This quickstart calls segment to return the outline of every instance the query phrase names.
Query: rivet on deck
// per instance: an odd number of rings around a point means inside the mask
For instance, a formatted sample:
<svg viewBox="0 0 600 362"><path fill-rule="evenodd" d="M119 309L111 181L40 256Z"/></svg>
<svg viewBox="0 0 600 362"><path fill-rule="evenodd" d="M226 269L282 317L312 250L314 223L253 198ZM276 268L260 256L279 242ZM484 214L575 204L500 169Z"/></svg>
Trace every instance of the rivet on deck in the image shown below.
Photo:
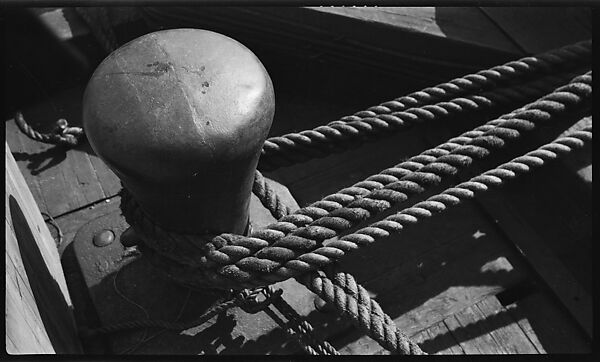
<svg viewBox="0 0 600 362"><path fill-rule="evenodd" d="M93 244L98 247L102 247L106 246L110 244L114 241L115 237L115 233L111 230L105 229L96 234L93 238Z"/></svg>

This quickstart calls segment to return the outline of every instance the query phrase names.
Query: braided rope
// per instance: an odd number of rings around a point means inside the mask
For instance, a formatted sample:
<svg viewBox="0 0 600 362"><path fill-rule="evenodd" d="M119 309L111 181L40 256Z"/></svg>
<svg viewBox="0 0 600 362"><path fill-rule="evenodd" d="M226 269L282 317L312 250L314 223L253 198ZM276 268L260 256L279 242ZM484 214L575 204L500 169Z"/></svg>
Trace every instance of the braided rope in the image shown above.
<svg viewBox="0 0 600 362"><path fill-rule="evenodd" d="M342 118L311 130L306 130L299 133L292 133L267 139L262 149L258 167L262 170L268 171L318 157L322 157L354 147L360 143L400 130L414 123L424 120L421 113L409 110L412 108L467 94L471 92L495 87L498 82L506 82L538 72L552 73L561 68L586 63L591 56L591 40L567 46L532 57L527 57L443 83L381 104Z"/></svg>
<svg viewBox="0 0 600 362"><path fill-rule="evenodd" d="M408 198L408 194L420 193L429 185L441 182L442 176L455 174L459 168L469 166L475 158L486 157L492 148L503 147L507 141L518 138L522 131L532 130L538 122L545 122L577 105L581 105L591 97L592 77L590 73L576 78L569 84L559 88L554 92L510 114L464 134L440 146L436 147L341 191L297 211L262 230L257 230L248 237L222 234L219 239L207 244L205 248L206 256L200 259L202 269L214 268L221 275L232 280L250 285L258 285L287 279L330 263L332 259L342 257L345 252L332 246L318 249L320 254L304 253L318 248L321 241L337 236L341 231L349 229L358 223ZM301 259L299 254L305 254Z"/></svg>
<svg viewBox="0 0 600 362"><path fill-rule="evenodd" d="M353 323L375 340L383 347L394 353L411 355L425 354L417 344L399 330L392 319L384 312L376 301L372 299L366 289L359 285L351 274L340 272L334 273L331 278L322 272L314 272L304 276L300 279L303 284L322 299L331 304L344 316L349 316Z"/></svg>
<svg viewBox="0 0 600 362"><path fill-rule="evenodd" d="M60 145L64 145L70 147L76 147L80 142L83 136L83 130L78 127L69 127L67 121L61 118L56 122L56 126L54 131L50 133L41 133L33 129L26 121L22 113L20 112L16 112L14 119L20 131L32 140L49 144Z"/></svg>

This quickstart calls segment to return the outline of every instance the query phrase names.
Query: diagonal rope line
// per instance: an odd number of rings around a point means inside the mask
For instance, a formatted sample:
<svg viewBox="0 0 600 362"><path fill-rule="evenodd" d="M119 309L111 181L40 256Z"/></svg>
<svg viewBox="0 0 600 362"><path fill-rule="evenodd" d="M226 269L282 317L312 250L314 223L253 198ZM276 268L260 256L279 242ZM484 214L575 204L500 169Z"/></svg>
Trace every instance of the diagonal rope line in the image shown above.
<svg viewBox="0 0 600 362"><path fill-rule="evenodd" d="M208 244L206 257L201 259L203 268L216 268L219 274L236 282L267 283L285 279L317 268L329 262L330 258L342 256L343 252L334 248L320 249L322 255L311 254L310 258L300 259L297 255L319 248L319 241L331 238L373 215L407 199L407 195L422 192L426 186L440 181L442 176L455 173L459 167L466 167L472 163L473 159L487 156L493 148L503 147L506 143L519 137L522 131L532 130L540 122L546 122L576 105L581 105L591 97L591 72L575 79L569 84L531 104L506 116L493 121L482 129L477 129L471 134L450 140L452 151L447 150L446 145L426 151L417 157L422 163L415 162L414 158L396 168L388 169L350 188L344 189L345 194L335 194L283 218L265 229L254 232L248 237L226 235ZM253 256L240 258L244 254Z"/></svg>
<svg viewBox="0 0 600 362"><path fill-rule="evenodd" d="M498 83L502 83L540 73L552 73L562 69L569 69L591 61L591 40L570 45L531 57L527 57L459 78L392 100L345 117L314 129L267 139L261 152L258 168L267 171L335 153L354 147L360 143L373 140L403 129L415 123L425 121L418 112L413 112L412 108L467 95L473 92L479 92L496 87Z"/></svg>

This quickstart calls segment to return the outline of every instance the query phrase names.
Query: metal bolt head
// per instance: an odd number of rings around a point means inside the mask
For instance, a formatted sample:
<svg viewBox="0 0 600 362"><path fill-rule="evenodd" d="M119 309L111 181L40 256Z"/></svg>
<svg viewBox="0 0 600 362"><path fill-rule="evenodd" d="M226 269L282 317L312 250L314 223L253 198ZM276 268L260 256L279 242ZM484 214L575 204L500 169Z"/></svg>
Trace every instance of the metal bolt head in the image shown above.
<svg viewBox="0 0 600 362"><path fill-rule="evenodd" d="M110 244L114 241L115 235L113 231L112 230L104 229L96 234L93 238L93 244L98 247L102 247L106 246Z"/></svg>

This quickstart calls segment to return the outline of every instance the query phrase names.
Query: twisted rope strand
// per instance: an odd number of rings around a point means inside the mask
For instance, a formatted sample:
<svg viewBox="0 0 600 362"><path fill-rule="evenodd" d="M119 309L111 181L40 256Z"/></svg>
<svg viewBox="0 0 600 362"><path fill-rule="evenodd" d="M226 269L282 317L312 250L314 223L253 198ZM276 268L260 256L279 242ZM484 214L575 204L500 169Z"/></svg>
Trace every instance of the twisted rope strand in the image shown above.
<svg viewBox="0 0 600 362"><path fill-rule="evenodd" d="M476 96L454 99L448 102L443 102L433 105L426 106L419 109L410 109L409 111L415 112L419 118L426 118L430 120L454 114L458 114L470 111L480 110L498 105L506 105L536 98L543 95L547 91L556 87L573 78L576 74L570 73L547 76L532 82L521 85L511 88L501 88L491 92ZM253 188L253 192L276 219L280 219L286 215L290 214L290 210L266 181L260 171L256 170Z"/></svg>
<svg viewBox="0 0 600 362"><path fill-rule="evenodd" d="M69 127L67 122L64 118L57 121L56 129L50 133L41 133L37 131L30 125L26 121L22 113L20 112L16 112L14 119L20 131L28 137L33 140L44 143L58 145L64 145L70 147L76 147L80 142L83 136L83 130L78 127Z"/></svg>
<svg viewBox="0 0 600 362"><path fill-rule="evenodd" d="M530 172L533 168L542 166L549 161L556 159L584 146L586 142L592 142L592 127L590 126L557 139L523 155L461 183L423 201L350 234L344 236L337 240L333 240L323 247L335 247L345 251L350 251L372 243L381 238L387 237L393 232L399 233L406 226L414 224L421 219L430 217L460 203L465 200L474 198L477 193L486 192L491 186L498 186L524 173Z"/></svg>
<svg viewBox="0 0 600 362"><path fill-rule="evenodd" d="M266 207L279 218L279 222L269 225L266 229L253 231L248 238L232 234L222 234L218 236L179 235L176 239L184 239L178 243L170 242L176 235L171 232L167 233L155 224L144 219L144 213L131 198L123 197L122 208L128 222L144 235L148 245L171 260L195 267L201 265L208 267L218 264L230 264L276 242L291 232L326 216L331 212L347 205L359 197L367 198L371 197L370 193L398 181L401 177L413 174L421 167L448 153L454 143L442 145L435 149L427 151L365 180L299 210L287 217L282 216L290 211L282 207L283 203L274 192L269 192L263 187L268 186L258 170L255 179L254 190ZM530 96L544 94L548 85L563 80L565 75L548 77L513 90L521 97L526 94ZM460 144L460 137L469 137L480 136L479 131L487 131L500 121L493 121L487 125L461 135L458 140L451 140ZM306 251L306 243L300 245L302 252ZM203 252L197 247L206 244ZM211 237L213 242L206 243Z"/></svg>
<svg viewBox="0 0 600 362"><path fill-rule="evenodd" d="M589 61L591 54L591 40L574 44L532 57L527 57L459 78L392 100L345 117L314 129L267 139L262 149L258 167L265 172L318 157L324 157L334 152L339 152L366 141L397 131L424 119L414 119L419 113L410 112L409 109L439 101L468 94L472 92L495 87L498 82L505 82L539 72L552 72L558 69L572 67Z"/></svg>
<svg viewBox="0 0 600 362"><path fill-rule="evenodd" d="M201 259L203 268L218 268L218 273L239 282L262 283L283 280L302 272L306 272L328 263L329 258L343 255L342 251L333 247L319 249L320 255L314 254L301 258L296 256L318 248L320 241L334 237L361 221L406 199L408 194L422 192L425 186L441 181L441 176L455 173L458 168L470 165L474 159L489 155L489 149L501 147L508 141L520 137L520 131L533 130L535 123L546 121L571 107L582 103L591 96L591 72L575 79L569 84L514 113L509 117L500 118L487 125L449 141L450 151L443 146L426 151L415 159L401 163L399 167L386 170L336 194L327 197L282 219L263 230L259 230L246 238L227 235L219 240L206 245L206 256ZM253 256L241 258L239 256L257 251ZM350 195L363 196L354 198Z"/></svg>
<svg viewBox="0 0 600 362"><path fill-rule="evenodd" d="M331 278L323 272L314 272L299 278L306 287L327 302L333 305L339 313L350 318L354 324L378 342L381 346L394 353L413 355L425 354L419 346L397 328L393 320L384 312L376 301L372 299L366 290L356 282L351 274L339 272L334 274Z"/></svg>
<svg viewBox="0 0 600 362"><path fill-rule="evenodd" d="M261 202L277 220L291 213L290 209L281 199L275 191L266 181L262 174L256 169L252 192L258 197Z"/></svg>

